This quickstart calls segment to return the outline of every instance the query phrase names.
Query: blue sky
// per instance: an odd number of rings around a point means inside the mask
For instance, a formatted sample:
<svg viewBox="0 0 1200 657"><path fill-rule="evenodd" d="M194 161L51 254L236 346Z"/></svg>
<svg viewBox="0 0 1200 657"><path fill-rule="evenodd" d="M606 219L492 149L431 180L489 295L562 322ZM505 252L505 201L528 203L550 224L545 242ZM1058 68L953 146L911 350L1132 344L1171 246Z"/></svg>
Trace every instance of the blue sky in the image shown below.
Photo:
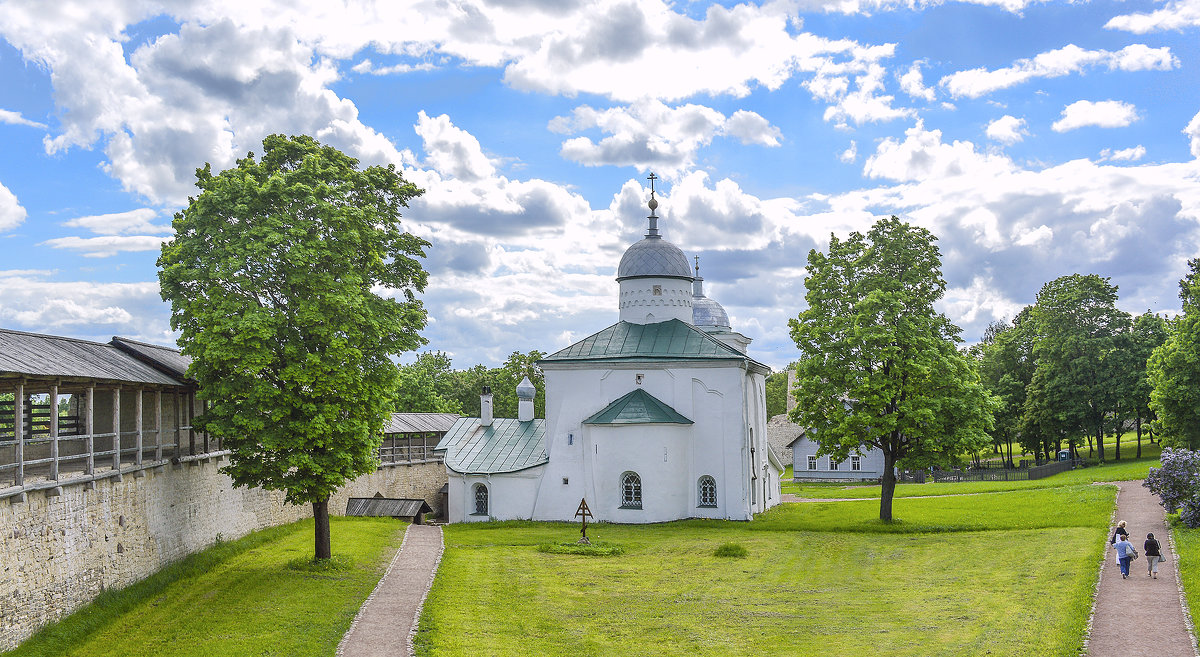
<svg viewBox="0 0 1200 657"><path fill-rule="evenodd" d="M392 162L427 192L405 212L405 227L430 240L427 347L449 353L457 367L500 363L511 351L553 351L613 323L617 315L615 271L621 252L644 233L647 172L658 173L663 234L690 256L699 255L708 295L724 305L736 329L753 338L752 355L777 368L796 357L785 323L804 307L803 269L808 251L893 213L938 235L948 289L941 307L973 342L991 321L1009 319L1054 277L1079 272L1111 277L1128 312L1178 310L1177 282L1200 242L1200 0L1059 2L846 0L751 3L550 0L414 1L401 3L0 1L0 327L102 340L114 335L172 344L168 307L159 299L155 261L173 214L186 204L197 166L229 167L270 133L310 134L371 164Z"/></svg>

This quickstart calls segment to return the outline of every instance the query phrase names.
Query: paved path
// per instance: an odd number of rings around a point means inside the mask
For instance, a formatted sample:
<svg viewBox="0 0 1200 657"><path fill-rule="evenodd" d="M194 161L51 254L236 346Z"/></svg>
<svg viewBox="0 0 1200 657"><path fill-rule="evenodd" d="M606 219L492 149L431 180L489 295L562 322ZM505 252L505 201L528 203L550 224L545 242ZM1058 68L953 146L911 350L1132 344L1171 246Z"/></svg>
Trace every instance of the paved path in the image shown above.
<svg viewBox="0 0 1200 657"><path fill-rule="evenodd" d="M1142 554L1147 533L1153 533L1162 546L1167 561L1159 566L1158 579L1149 579L1144 554L1131 563L1129 580L1122 579L1113 549L1108 548L1101 572L1087 653L1089 657L1192 657L1197 655L1182 607L1180 585L1176 569L1177 562L1164 519L1164 512L1157 500L1139 481L1119 482L1116 520L1126 520L1131 541Z"/></svg>
<svg viewBox="0 0 1200 657"><path fill-rule="evenodd" d="M430 525L409 525L401 546L384 576L362 607L337 649L337 657L401 657L413 655L412 639L423 603L437 569L444 547L441 527Z"/></svg>

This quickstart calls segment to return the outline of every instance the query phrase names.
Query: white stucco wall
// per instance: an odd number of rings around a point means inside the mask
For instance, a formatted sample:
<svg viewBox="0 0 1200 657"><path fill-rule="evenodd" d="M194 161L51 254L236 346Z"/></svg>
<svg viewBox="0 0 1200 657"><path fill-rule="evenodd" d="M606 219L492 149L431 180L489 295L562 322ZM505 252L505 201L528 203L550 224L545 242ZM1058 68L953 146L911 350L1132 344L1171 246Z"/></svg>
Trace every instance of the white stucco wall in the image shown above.
<svg viewBox="0 0 1200 657"><path fill-rule="evenodd" d="M494 475L465 475L453 472L448 472L448 518L449 522L478 522L492 520L532 519L534 502L538 487L542 482L545 465L517 472ZM474 488L478 483L488 488L489 506L487 515L476 514Z"/></svg>
<svg viewBox="0 0 1200 657"><path fill-rule="evenodd" d="M666 321L670 319L677 319L690 323L692 319L692 283L688 280L671 278L645 277L622 280L619 284L619 319L630 323L643 324ZM655 294L656 285L659 289L659 294Z"/></svg>

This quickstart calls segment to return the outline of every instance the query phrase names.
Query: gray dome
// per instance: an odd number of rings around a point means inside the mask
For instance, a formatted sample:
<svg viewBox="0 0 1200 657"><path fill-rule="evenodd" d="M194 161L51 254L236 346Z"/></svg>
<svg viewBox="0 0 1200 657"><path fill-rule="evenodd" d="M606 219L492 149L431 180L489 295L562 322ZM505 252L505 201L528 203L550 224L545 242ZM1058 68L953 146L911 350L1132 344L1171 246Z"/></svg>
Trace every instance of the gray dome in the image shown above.
<svg viewBox="0 0 1200 657"><path fill-rule="evenodd" d="M536 389L528 377L526 375L516 388L516 392L518 399L522 399L533 400L536 394Z"/></svg>
<svg viewBox="0 0 1200 657"><path fill-rule="evenodd" d="M693 297L692 305L693 311L693 325L699 327L705 326L729 328L730 323L726 312L719 303L704 296Z"/></svg>
<svg viewBox="0 0 1200 657"><path fill-rule="evenodd" d="M687 259L679 248L657 236L652 236L641 240L628 248L622 257L618 268L617 281L629 278L652 277L678 278L692 280L691 270Z"/></svg>

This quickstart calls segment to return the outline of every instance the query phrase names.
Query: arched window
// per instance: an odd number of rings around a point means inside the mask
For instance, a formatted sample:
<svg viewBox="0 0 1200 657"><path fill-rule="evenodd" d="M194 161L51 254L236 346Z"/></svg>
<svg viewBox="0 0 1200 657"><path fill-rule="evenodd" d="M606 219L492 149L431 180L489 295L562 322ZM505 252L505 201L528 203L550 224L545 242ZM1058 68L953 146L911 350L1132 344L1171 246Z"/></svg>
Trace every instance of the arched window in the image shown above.
<svg viewBox="0 0 1200 657"><path fill-rule="evenodd" d="M704 475L699 478L698 486L699 490L699 507L717 507L717 502L716 485L715 480L712 476Z"/></svg>
<svg viewBox="0 0 1200 657"><path fill-rule="evenodd" d="M626 472L621 475L621 508L642 509L642 489L640 477L636 472Z"/></svg>
<svg viewBox="0 0 1200 657"><path fill-rule="evenodd" d="M489 515L489 494L487 486L483 484L476 484L474 488L474 494L475 506L474 515Z"/></svg>

